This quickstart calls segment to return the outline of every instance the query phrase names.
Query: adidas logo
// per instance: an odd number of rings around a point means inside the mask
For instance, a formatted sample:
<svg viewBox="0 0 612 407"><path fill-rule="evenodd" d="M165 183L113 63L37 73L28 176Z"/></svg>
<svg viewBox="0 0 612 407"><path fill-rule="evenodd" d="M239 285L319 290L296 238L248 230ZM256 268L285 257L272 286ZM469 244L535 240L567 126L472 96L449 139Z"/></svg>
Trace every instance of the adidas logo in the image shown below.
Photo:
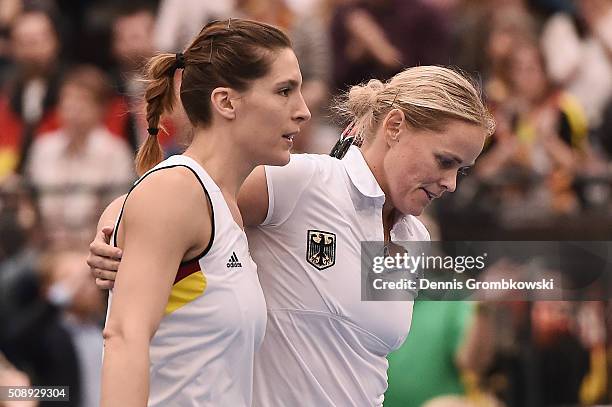
<svg viewBox="0 0 612 407"><path fill-rule="evenodd" d="M229 268L242 267L242 265L239 261L234 251L232 254L229 260L228 259L227 267Z"/></svg>

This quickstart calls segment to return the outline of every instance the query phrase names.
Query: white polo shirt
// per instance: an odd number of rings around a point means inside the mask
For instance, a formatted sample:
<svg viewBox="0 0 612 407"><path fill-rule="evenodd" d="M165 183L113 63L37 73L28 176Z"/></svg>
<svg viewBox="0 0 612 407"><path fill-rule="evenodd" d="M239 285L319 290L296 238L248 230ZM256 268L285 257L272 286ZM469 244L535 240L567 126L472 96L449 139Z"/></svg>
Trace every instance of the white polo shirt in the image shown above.
<svg viewBox="0 0 612 407"><path fill-rule="evenodd" d="M248 231L249 246L256 262L268 309L267 329L263 344L256 355L254 369L254 406L381 406L387 386L387 354L401 346L409 332L413 303L396 301L374 302L361 301L360 260L362 241L384 241L382 211L385 197L358 148L352 146L343 160L323 155L294 155L286 167L266 167L269 198L268 214L263 224ZM421 222L412 216L403 216L397 220L391 232L392 241L429 241L429 234Z"/></svg>

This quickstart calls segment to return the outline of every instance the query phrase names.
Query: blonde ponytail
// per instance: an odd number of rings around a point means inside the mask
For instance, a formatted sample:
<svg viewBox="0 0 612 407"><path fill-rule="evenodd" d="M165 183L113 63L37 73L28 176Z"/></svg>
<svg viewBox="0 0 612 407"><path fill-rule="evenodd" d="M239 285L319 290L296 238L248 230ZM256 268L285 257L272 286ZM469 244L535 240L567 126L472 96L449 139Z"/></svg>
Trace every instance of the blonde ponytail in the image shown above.
<svg viewBox="0 0 612 407"><path fill-rule="evenodd" d="M378 126L390 110L394 108L402 109L409 125L416 129L439 131L451 119L457 119L480 126L489 135L493 133L495 124L483 101L477 86L467 77L456 70L437 66L420 66L406 69L396 75L384 84L377 80L371 80L366 84L354 86L336 103L335 109L339 115L351 123L351 134L355 135L357 141L367 140L373 136Z"/></svg>
<svg viewBox="0 0 612 407"><path fill-rule="evenodd" d="M380 80L372 79L367 84L363 84L350 87L344 108L343 114L349 117L352 124L352 132L355 136L354 144L361 145L364 139L364 133L375 125L374 110L378 103L379 96L386 86Z"/></svg>

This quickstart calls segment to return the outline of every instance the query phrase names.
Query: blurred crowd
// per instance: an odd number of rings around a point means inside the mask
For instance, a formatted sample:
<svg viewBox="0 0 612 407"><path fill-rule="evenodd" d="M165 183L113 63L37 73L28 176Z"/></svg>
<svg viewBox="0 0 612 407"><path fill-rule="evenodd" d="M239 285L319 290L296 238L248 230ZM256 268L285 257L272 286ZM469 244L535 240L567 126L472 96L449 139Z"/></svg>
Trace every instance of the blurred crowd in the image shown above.
<svg viewBox="0 0 612 407"><path fill-rule="evenodd" d="M345 125L332 118L334 96L369 78L387 79L405 67L432 64L456 66L478 81L498 125L488 142L471 175L459 181L457 192L437 203L422 217L436 238L456 240L612 240L612 0L133 0L1 0L0 5L0 383L71 384L71 406L97 406L102 343L101 328L105 312L105 293L96 289L84 260L100 213L113 198L127 192L135 176L132 156L146 135L140 71L148 57L159 51L179 52L207 21L230 17L247 17L280 26L291 36L304 78L302 92L314 117L295 141L294 153L327 153ZM541 407L612 402L607 376L610 369L610 305L605 301L582 303L551 302L497 305L425 303L415 306L415 319L407 345L391 360L389 406L395 406L469 406ZM191 131L179 111L166 116L159 138L167 155L180 152Z"/></svg>

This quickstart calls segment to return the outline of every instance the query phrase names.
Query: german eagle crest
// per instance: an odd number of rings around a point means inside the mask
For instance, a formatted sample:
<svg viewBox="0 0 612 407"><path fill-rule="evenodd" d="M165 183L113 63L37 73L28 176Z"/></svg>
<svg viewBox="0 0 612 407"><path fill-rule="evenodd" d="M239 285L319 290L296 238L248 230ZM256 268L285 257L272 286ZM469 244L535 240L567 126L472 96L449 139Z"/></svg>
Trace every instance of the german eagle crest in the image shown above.
<svg viewBox="0 0 612 407"><path fill-rule="evenodd" d="M333 233L316 230L308 230L307 235L307 245L306 258L307 262L319 270L323 270L332 266L335 264L336 254L336 235Z"/></svg>

